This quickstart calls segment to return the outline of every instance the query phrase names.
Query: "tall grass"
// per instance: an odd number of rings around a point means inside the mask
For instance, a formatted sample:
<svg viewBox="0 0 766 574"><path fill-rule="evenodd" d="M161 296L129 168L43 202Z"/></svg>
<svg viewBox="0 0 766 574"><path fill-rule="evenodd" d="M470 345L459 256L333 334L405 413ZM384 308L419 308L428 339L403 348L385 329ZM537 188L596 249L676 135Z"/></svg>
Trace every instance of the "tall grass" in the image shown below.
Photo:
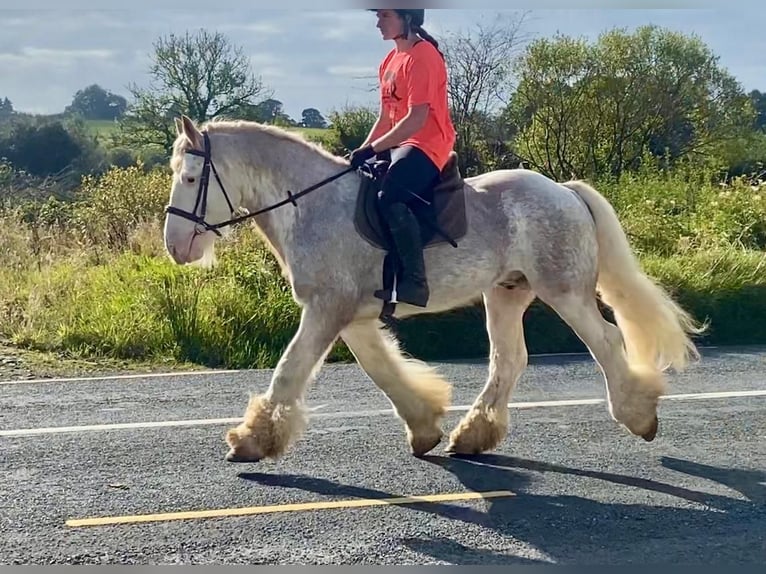
<svg viewBox="0 0 766 574"><path fill-rule="evenodd" d="M113 170L100 178L85 178L75 202L50 201L8 206L0 214L0 337L14 344L86 357L189 361L216 367L273 367L296 329L300 314L274 259L249 227L238 228L233 239L217 246L218 265L210 270L175 266L165 256L162 244L162 212L169 188L169 177L163 170L146 171L139 167ZM710 175L691 171L669 174L648 170L615 182L594 182L615 206L647 272L668 288L699 320L711 322L706 341L718 343L766 343L766 187L756 187L741 179L720 187ZM406 351L425 358L485 356L487 348L483 314L478 306L466 310L404 321L399 327ZM561 321L541 304L534 304L525 318L526 336L532 353L581 349L581 343ZM350 359L350 353L340 342L329 357L333 360Z"/></svg>

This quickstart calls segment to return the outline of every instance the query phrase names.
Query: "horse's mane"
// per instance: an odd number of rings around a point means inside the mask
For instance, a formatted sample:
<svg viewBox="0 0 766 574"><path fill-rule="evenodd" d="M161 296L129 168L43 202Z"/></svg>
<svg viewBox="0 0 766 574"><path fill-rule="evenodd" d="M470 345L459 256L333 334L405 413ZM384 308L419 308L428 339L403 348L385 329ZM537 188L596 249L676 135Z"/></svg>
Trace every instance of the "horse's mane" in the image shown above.
<svg viewBox="0 0 766 574"><path fill-rule="evenodd" d="M314 152L326 158L337 162L341 159L336 155L328 151L320 145L307 139L301 132L288 130L278 126L247 120L237 120L214 118L201 125L200 130L207 130L209 134L220 133L255 134L262 133L283 140L301 145Z"/></svg>
<svg viewBox="0 0 766 574"><path fill-rule="evenodd" d="M198 126L200 130L206 130L209 134L220 133L242 134L246 135L263 134L291 143L296 143L304 148L336 163L343 163L343 160L336 155L328 151L320 145L305 138L301 132L288 130L275 125L265 124L250 120L213 118ZM170 164L172 171L180 169L182 155L191 147L188 139L179 134L173 144Z"/></svg>

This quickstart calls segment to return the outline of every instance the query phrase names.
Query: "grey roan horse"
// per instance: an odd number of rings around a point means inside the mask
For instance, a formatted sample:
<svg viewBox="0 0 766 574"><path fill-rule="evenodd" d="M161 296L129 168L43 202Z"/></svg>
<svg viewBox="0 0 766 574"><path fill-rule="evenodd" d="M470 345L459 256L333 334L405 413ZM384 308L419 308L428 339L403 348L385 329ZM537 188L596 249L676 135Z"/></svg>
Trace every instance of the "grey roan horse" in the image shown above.
<svg viewBox="0 0 766 574"><path fill-rule="evenodd" d="M384 252L360 238L353 221L361 175L350 169L348 162L286 130L244 121L212 121L201 129L185 116L176 121L178 133L171 162L173 179L164 233L166 248L176 263L212 262L214 242L236 216L264 210L251 219L277 259L301 309L300 327L277 365L267 392L251 397L241 424L227 431L228 461L251 461L282 456L306 428L305 392L338 336L342 338L368 376L384 392L405 425L411 453L421 456L442 440L441 420L451 399L451 387L430 366L401 354L397 342L379 318L381 302L372 295L379 286ZM468 227L457 248L445 243L426 248L425 257L431 298L426 309L399 303L396 316L440 312L483 299L490 346L488 379L472 406L449 436L447 452L477 453L495 448L508 433L510 396L527 362L521 316L536 296L556 311L586 345L604 374L610 415L632 433L652 441L657 431L657 399L664 393L666 369L682 370L698 353L690 337L702 328L641 270L614 211L605 198L585 182L557 183L534 171L510 168L465 178L465 205ZM287 197L287 190L304 190L324 181L322 189L296 199ZM602 318L596 297L613 310L616 325Z"/></svg>

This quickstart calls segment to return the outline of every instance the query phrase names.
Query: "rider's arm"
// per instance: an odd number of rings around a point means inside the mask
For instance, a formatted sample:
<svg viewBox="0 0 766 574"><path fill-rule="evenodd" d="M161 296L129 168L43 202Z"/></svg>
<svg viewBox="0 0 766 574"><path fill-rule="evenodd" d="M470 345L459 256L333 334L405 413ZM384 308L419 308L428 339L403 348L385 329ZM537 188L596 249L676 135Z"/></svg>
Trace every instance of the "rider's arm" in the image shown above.
<svg viewBox="0 0 766 574"><path fill-rule="evenodd" d="M373 150L378 153L398 145L419 131L425 124L429 110L429 104L425 103L411 106L406 116L391 129L378 138L372 141Z"/></svg>
<svg viewBox="0 0 766 574"><path fill-rule="evenodd" d="M389 131L392 127L390 120L384 111L382 103L381 103L377 120L372 127L367 137L361 145L360 147L364 147L379 138L384 134Z"/></svg>

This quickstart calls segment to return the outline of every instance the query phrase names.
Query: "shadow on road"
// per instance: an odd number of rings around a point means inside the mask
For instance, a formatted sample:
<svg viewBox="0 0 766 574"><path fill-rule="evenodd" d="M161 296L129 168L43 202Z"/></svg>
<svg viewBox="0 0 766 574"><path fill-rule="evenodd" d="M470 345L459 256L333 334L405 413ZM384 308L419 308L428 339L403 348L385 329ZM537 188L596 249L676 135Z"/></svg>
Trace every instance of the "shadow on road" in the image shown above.
<svg viewBox="0 0 766 574"><path fill-rule="evenodd" d="M766 472L721 468L670 457L660 458L661 464L670 470L722 484L740 493L746 500L691 489L654 480L493 454L465 457L426 456L422 459L451 473L470 491L512 490L517 496L486 500L487 512L445 503L430 503L407 505L411 509L481 526L531 546L556 563L691 563L698 564L725 563L763 563L766 557ZM559 474L603 480L607 489L619 485L677 498L693 503L670 506L661 498L644 504L612 502L565 494L550 495L530 493L530 484L548 474ZM443 537L400 539L399 543L417 552L454 564L506 564L533 563L530 559L467 546L458 541ZM240 477L262 485L300 489L325 496L369 498L387 498L401 495L308 476L241 472ZM638 498L645 501L653 495Z"/></svg>

